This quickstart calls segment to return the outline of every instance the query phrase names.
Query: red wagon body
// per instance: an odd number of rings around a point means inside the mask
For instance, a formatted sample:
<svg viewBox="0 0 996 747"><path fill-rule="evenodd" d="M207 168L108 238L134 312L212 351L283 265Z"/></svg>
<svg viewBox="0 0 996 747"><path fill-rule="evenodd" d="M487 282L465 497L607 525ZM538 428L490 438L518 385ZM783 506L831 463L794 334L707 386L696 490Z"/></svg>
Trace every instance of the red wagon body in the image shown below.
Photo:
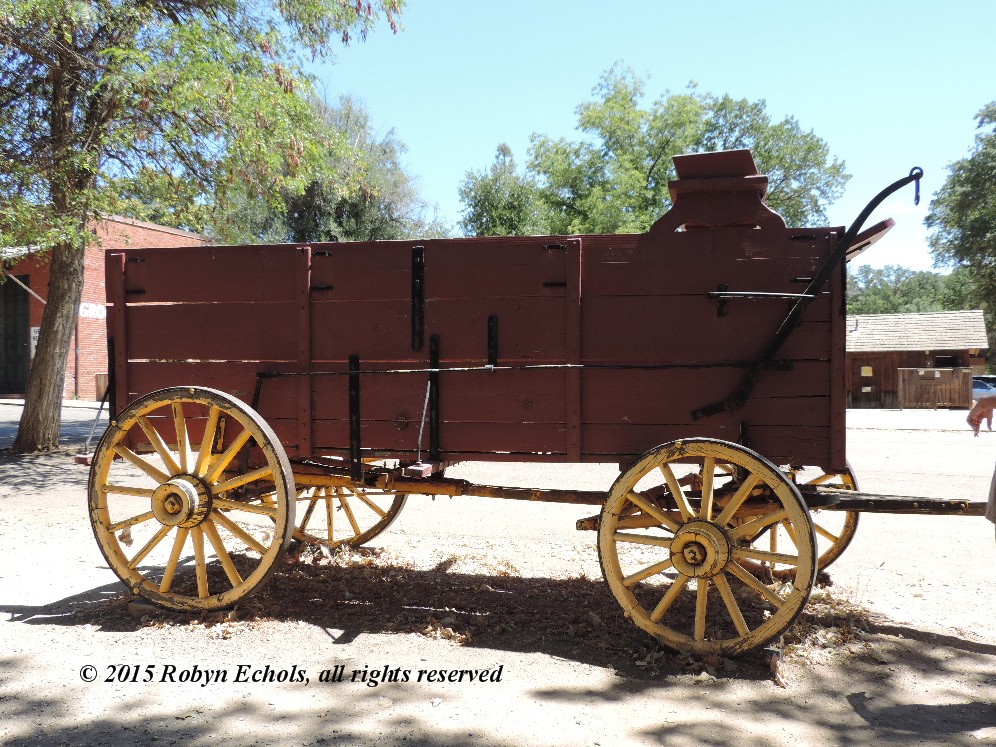
<svg viewBox="0 0 996 747"><path fill-rule="evenodd" d="M675 207L646 234L462 239L115 251L107 254L108 324L113 343L116 407L122 409L139 395L179 382L192 382L229 392L254 405L276 432L291 458L350 453L351 436L358 436L362 457L457 460L628 461L659 443L692 435L742 441L778 463L845 468L843 264L808 307L797 330L765 371L743 409L695 419L692 411L730 395L778 329L791 304L829 256L841 229L790 229L760 201L768 180L756 174L748 152L734 152L677 158L680 179L672 184ZM359 432L350 434L350 358L357 368Z"/></svg>

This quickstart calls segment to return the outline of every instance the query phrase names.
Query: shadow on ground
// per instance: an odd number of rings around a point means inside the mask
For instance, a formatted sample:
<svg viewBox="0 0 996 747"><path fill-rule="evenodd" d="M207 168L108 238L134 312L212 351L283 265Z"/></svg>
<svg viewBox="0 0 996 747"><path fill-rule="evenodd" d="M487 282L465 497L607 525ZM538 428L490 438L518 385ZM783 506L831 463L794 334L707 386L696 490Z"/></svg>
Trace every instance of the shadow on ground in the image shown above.
<svg viewBox="0 0 996 747"><path fill-rule="evenodd" d="M245 625L265 624L268 620L301 622L323 628L334 643L347 643L366 633L417 633L427 638L444 639L468 646L507 651L540 653L613 670L624 677L638 680L706 671L719 677L771 679L770 649L736 659L703 658L665 651L651 638L624 620L621 610L602 579L579 578L557 579L452 572L449 559L428 570L407 568L375 547L336 553L328 563L304 562L296 555L277 567L269 581L238 607L230 618L227 612L192 615L165 611L133 598L116 582L41 606L0 606L11 620L29 624L94 625L105 631L126 632L149 626L185 626L195 622L219 623L232 618ZM944 647L961 655L996 656L996 646L900 625L876 618L851 605L832 606L810 604L786 635L786 642L803 651L832 632L834 654L854 655L871 638L895 639L921 649Z"/></svg>

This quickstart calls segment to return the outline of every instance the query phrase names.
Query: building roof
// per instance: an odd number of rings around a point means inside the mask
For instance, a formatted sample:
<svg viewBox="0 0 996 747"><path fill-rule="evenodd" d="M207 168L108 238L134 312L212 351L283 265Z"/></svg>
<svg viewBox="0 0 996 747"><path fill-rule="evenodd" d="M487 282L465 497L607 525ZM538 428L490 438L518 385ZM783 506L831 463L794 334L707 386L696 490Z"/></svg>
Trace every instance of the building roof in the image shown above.
<svg viewBox="0 0 996 747"><path fill-rule="evenodd" d="M0 262L5 262L13 264L23 259L29 255L39 250L36 246L20 246L18 247L0 247Z"/></svg>
<svg viewBox="0 0 996 747"><path fill-rule="evenodd" d="M203 241L208 237L198 233L153 223L138 220L126 217L113 215L102 215L99 220L105 223L115 223L134 226L147 229Z"/></svg>
<svg viewBox="0 0 996 747"><path fill-rule="evenodd" d="M846 348L847 352L872 352L910 350L944 350L987 349L989 345L982 310L897 314L859 315L847 317Z"/></svg>

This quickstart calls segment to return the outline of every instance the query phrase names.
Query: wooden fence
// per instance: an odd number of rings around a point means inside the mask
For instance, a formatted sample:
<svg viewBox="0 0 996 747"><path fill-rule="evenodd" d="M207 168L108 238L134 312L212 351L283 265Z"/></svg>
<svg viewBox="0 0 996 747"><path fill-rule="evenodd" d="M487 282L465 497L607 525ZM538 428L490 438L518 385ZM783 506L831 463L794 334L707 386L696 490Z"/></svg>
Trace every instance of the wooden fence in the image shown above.
<svg viewBox="0 0 996 747"><path fill-rule="evenodd" d="M898 399L900 408L970 408L972 404L972 369L967 367L959 368L898 368Z"/></svg>

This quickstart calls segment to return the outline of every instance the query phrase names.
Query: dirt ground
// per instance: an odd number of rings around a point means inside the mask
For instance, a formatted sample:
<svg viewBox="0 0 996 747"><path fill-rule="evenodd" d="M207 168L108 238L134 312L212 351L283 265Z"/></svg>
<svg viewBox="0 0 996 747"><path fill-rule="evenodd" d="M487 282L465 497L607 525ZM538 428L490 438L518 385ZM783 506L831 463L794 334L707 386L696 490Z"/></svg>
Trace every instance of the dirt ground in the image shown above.
<svg viewBox="0 0 996 747"><path fill-rule="evenodd" d="M832 586L821 588L789 634L775 672L765 652L741 659L708 661L660 650L626 621L601 578L593 535L573 528L592 508L464 498L413 498L395 525L367 548L330 557L309 553L284 567L229 620L165 615L130 601L96 547L86 513L86 470L72 461L96 413L91 409L66 408L64 453L16 458L0 450L0 741L5 745L277 745L729 745L996 745L996 546L993 525L981 518L863 515L852 547L828 570ZM996 432L974 438L964 425L964 411L849 411L848 452L863 491L984 500L996 460ZM453 475L497 484L607 489L616 468L465 464ZM10 444L20 408L0 403L0 449ZM437 682L436 670L488 670L485 681Z"/></svg>

